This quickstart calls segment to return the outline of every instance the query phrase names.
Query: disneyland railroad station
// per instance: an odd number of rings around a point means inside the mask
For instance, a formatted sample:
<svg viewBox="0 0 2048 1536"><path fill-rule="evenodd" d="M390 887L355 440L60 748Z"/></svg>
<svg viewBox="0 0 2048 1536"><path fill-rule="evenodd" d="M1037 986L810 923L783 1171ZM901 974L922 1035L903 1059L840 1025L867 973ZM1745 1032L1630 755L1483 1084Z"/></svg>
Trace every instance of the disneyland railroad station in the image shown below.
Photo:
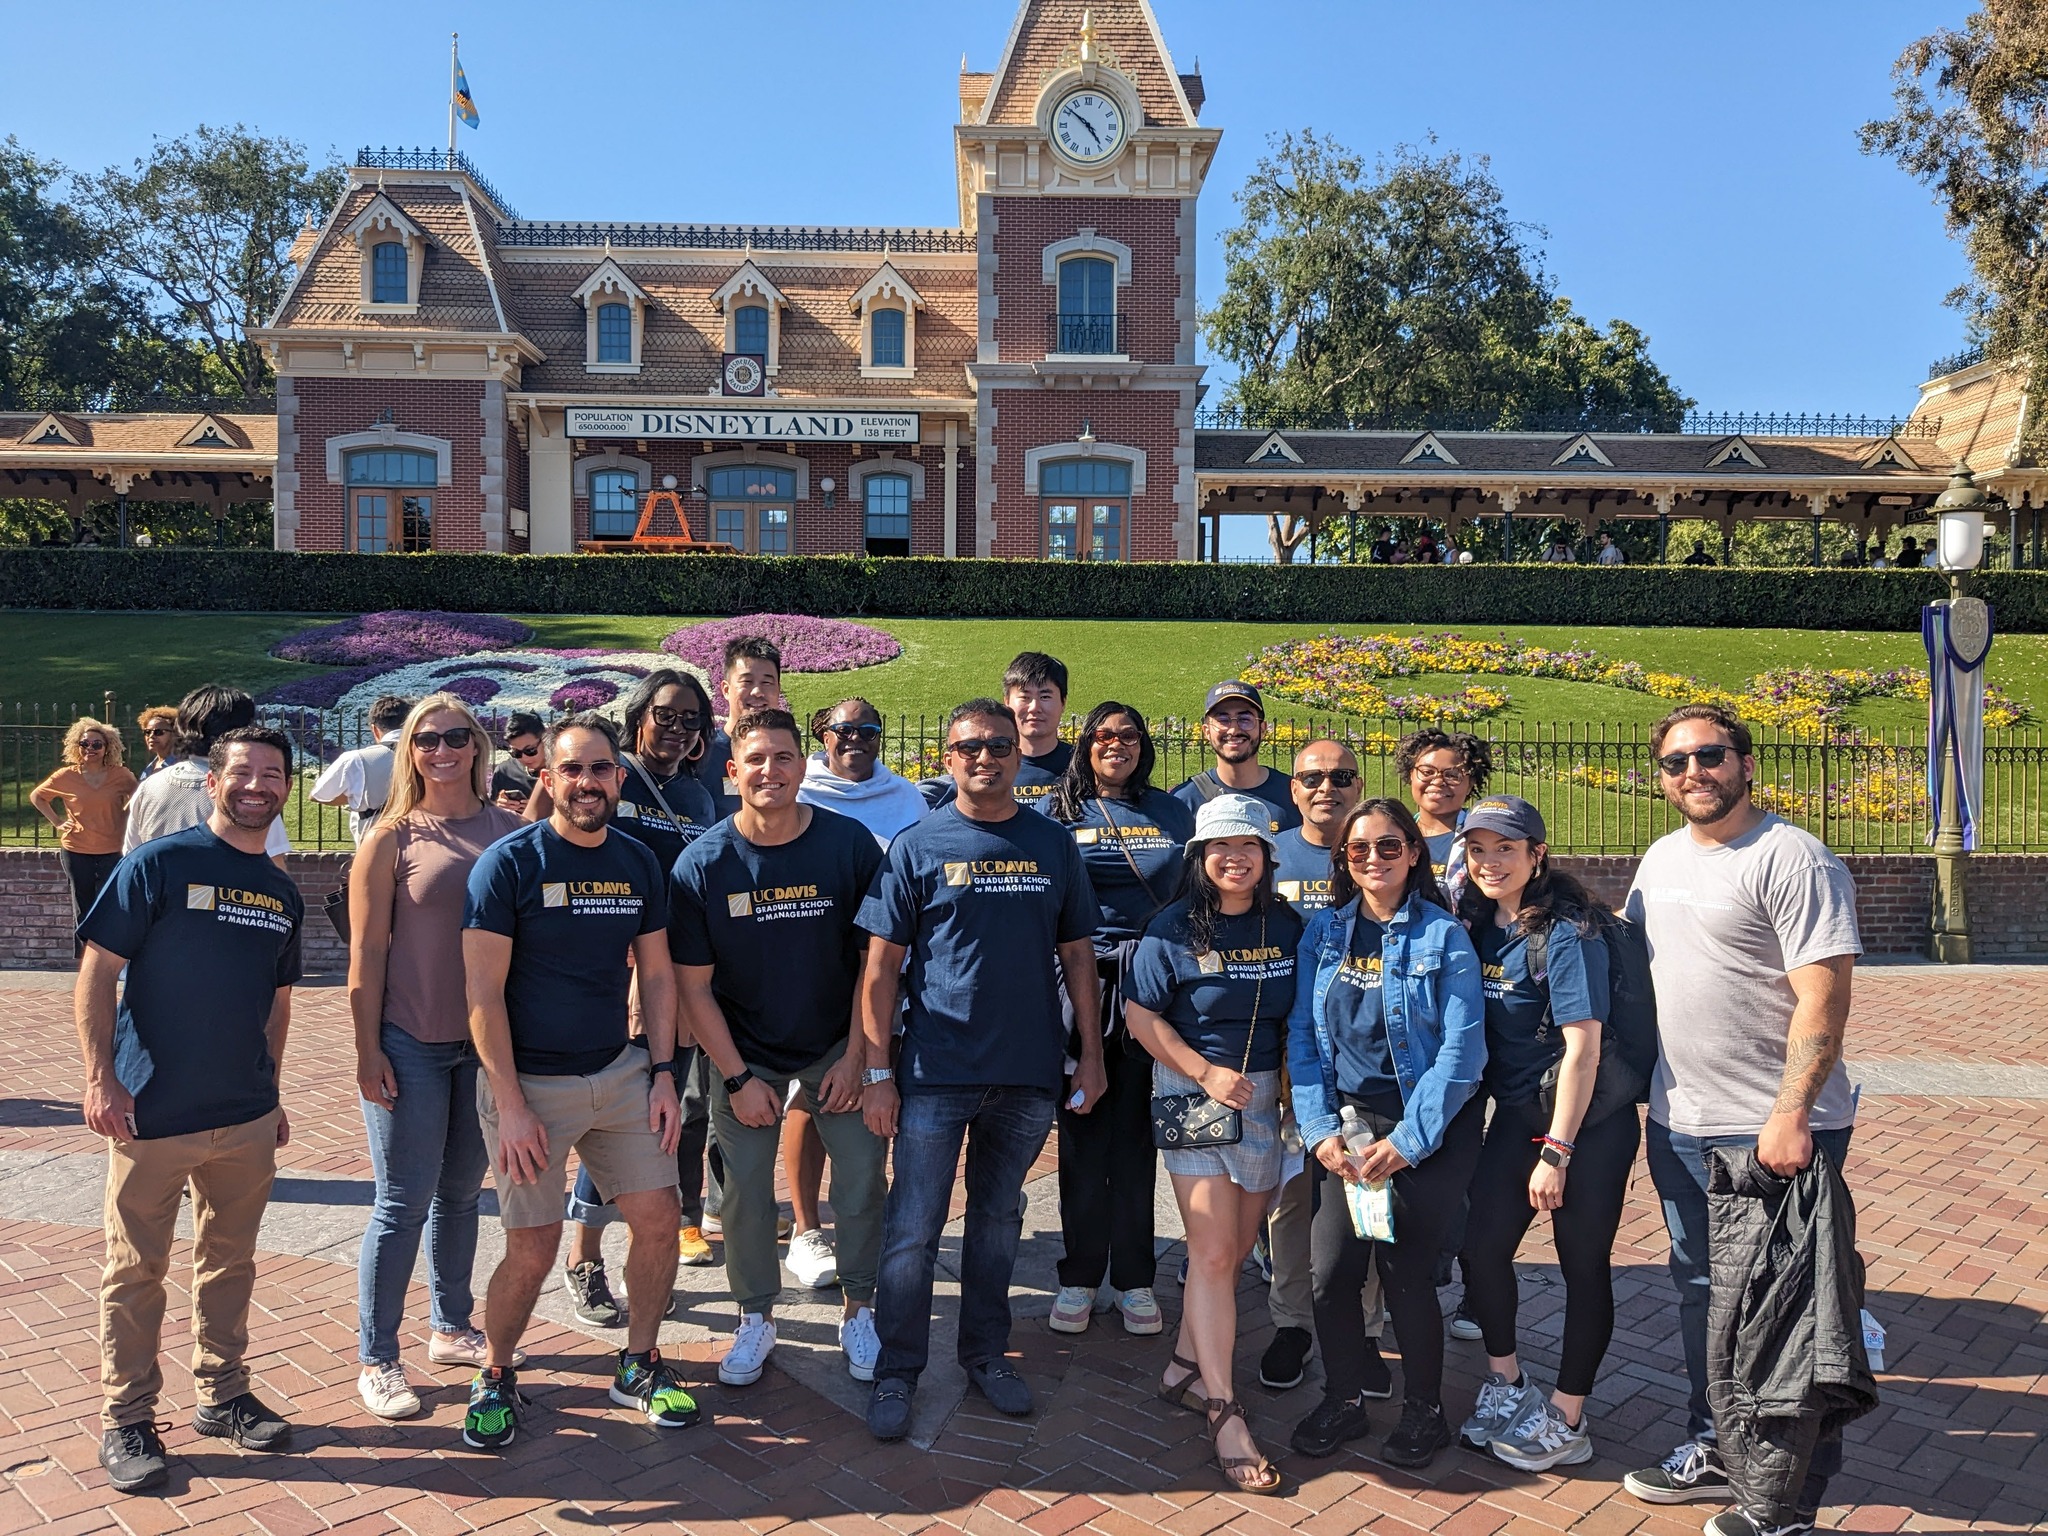
<svg viewBox="0 0 2048 1536"><path fill-rule="evenodd" d="M1310 531L1329 518L1427 517L1455 538L1479 520L1499 519L1511 554L1518 531L1558 519L1654 521L1662 555L1672 519L1745 520L1795 520L1879 540L1920 519L1961 460L2010 508L2013 559L2038 564L2047 474L2011 464L2026 406L2024 377L2012 366L1962 357L1937 370L1904 423L1715 420L1681 434L1288 430L1201 417L1206 371L1197 354L1198 204L1222 131L1203 122L1203 79L1176 67L1149 0L1023 0L994 72L962 71L953 130L960 225L949 229L547 221L524 218L457 152L362 150L326 223L301 232L288 296L258 336L278 374L275 418L216 413L0 416L0 493L57 500L71 510L116 497L225 502L272 495L277 548L303 551L564 553L622 549L1144 561L1218 559L1221 517L1283 515Z"/></svg>

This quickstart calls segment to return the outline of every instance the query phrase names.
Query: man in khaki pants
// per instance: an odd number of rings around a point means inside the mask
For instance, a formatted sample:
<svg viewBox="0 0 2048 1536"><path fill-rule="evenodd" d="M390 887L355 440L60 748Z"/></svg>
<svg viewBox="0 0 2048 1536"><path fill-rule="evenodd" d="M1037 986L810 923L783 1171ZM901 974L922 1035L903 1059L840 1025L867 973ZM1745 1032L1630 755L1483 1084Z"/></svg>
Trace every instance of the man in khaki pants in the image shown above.
<svg viewBox="0 0 2048 1536"><path fill-rule="evenodd" d="M253 1394L245 1354L257 1235L273 1181L276 1149L289 1139L278 1087L293 985L300 975L301 899L292 881L265 856L265 838L290 792L292 752L288 738L273 729L251 726L228 731L210 749L206 787L214 807L208 822L150 841L123 859L78 930L85 947L74 1008L86 1066L85 1119L109 1144L104 1218L107 1250L99 1301L103 1401L100 1460L117 1492L140 1492L160 1486L168 1476L155 1416L163 1384L158 1361L171 1248L183 1193L190 1185L194 1218L195 1429L252 1450L286 1450L291 1426ZM116 1008L117 984L124 963L129 973Z"/></svg>

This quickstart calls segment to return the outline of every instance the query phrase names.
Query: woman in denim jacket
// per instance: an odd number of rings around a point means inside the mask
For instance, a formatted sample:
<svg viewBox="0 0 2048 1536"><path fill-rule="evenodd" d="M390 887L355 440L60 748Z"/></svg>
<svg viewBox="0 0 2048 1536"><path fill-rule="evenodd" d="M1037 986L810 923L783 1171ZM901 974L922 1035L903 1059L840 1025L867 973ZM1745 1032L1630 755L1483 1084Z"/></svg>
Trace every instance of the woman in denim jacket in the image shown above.
<svg viewBox="0 0 2048 1536"><path fill-rule="evenodd" d="M1371 1264L1377 1263L1400 1346L1404 1380L1404 1409L1381 1454L1393 1466L1420 1467L1453 1441L1440 1400L1444 1335L1434 1287L1436 1255L1472 1177L1482 1139L1483 1099L1476 1095L1486 1058L1481 974L1473 944L1444 901L1413 814L1397 800L1374 798L1358 804L1341 825L1330 907L1310 919L1299 949L1296 999L1288 1021L1288 1054L1296 1119L1323 1181L1311 1236L1315 1321L1326 1373L1326 1399L1296 1428L1291 1444L1306 1455L1325 1456L1369 1431L1364 1392L1377 1345L1365 1336L1360 1297ZM1395 1240L1380 1244L1356 1236L1339 1179L1391 1181ZM1375 1138L1361 1156L1346 1151L1339 1118L1348 1106Z"/></svg>

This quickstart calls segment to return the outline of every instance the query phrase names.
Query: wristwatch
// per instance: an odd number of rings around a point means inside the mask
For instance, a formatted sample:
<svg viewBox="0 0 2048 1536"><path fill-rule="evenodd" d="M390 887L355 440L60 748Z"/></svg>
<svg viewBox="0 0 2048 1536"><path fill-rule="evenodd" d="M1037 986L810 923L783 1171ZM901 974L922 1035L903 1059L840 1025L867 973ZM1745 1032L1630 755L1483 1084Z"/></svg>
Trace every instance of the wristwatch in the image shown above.
<svg viewBox="0 0 2048 1536"><path fill-rule="evenodd" d="M893 1080L893 1068L869 1068L864 1071L862 1078L863 1086L871 1086Z"/></svg>
<svg viewBox="0 0 2048 1536"><path fill-rule="evenodd" d="M672 1058L666 1062L652 1063L649 1068L650 1079L663 1074L671 1075L680 1094L681 1078L686 1065L680 1058Z"/></svg>
<svg viewBox="0 0 2048 1536"><path fill-rule="evenodd" d="M743 1065L741 1071L734 1076L722 1079L724 1090L730 1095L735 1094L748 1083L754 1080L754 1075L751 1069Z"/></svg>
<svg viewBox="0 0 2048 1536"><path fill-rule="evenodd" d="M1539 1161L1562 1170L1567 1169L1572 1157L1571 1153L1546 1142L1539 1148Z"/></svg>

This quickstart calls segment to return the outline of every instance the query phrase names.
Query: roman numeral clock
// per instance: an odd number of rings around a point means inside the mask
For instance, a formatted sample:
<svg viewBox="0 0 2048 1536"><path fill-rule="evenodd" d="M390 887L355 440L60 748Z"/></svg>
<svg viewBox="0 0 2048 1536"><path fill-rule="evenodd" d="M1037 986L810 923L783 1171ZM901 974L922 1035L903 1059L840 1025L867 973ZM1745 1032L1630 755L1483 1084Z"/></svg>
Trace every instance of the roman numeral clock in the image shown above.
<svg viewBox="0 0 2048 1536"><path fill-rule="evenodd" d="M1116 99L1103 90L1087 86L1066 93L1051 113L1052 143L1060 156L1083 168L1092 168L1112 160L1120 153L1129 134L1124 109Z"/></svg>

